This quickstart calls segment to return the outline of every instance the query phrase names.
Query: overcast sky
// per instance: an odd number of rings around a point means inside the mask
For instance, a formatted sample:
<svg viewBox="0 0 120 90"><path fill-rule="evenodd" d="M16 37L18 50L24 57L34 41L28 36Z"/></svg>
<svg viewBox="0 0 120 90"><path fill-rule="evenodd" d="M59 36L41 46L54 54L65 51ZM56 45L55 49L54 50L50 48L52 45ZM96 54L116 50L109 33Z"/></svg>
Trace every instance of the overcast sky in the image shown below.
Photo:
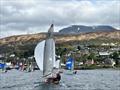
<svg viewBox="0 0 120 90"><path fill-rule="evenodd" d="M119 23L120 17L120 1L118 0L0 0L0 37L4 37L14 35L30 33L46 32L48 29L51 23L54 23L55 27L55 31L61 30L60 29L74 24L81 25L110 25L117 28L120 28L120 21Z"/></svg>

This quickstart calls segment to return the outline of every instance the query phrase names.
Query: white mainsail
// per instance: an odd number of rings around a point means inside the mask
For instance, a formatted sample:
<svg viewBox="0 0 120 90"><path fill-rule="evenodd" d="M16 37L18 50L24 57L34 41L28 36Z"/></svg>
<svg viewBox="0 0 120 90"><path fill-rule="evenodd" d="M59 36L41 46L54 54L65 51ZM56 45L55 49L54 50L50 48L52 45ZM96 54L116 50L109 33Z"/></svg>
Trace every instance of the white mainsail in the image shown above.
<svg viewBox="0 0 120 90"><path fill-rule="evenodd" d="M45 43L44 52L43 66L43 75L45 76L50 74L51 73L52 73L53 68L54 64L53 55L54 51L53 53L53 47L54 49L53 44L54 40L51 38L52 39L47 39ZM55 56L54 55L54 57L55 57Z"/></svg>
<svg viewBox="0 0 120 90"><path fill-rule="evenodd" d="M48 31L47 39L44 41L37 45L37 47L35 49L35 59L37 63L38 67L39 65L40 70L44 71L43 72L43 76L48 76L46 75L52 74L55 61L55 42L53 38L53 33L54 29L53 28L53 23ZM40 53L39 49L40 51L40 48L43 52ZM42 43L42 45L40 44ZM36 50L37 49L39 50Z"/></svg>

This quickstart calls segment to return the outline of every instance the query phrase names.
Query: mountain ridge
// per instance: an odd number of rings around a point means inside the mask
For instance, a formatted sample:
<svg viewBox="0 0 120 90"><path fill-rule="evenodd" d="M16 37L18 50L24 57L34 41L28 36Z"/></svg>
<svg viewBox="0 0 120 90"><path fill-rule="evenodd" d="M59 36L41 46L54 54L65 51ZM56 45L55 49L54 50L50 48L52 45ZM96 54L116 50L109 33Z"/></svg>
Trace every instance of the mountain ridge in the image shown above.
<svg viewBox="0 0 120 90"><path fill-rule="evenodd" d="M78 25L71 25L71 26L64 28L59 31L59 33L66 34L75 34L82 33L95 32L107 32L114 31L118 30L114 28L115 27L104 25L92 26Z"/></svg>

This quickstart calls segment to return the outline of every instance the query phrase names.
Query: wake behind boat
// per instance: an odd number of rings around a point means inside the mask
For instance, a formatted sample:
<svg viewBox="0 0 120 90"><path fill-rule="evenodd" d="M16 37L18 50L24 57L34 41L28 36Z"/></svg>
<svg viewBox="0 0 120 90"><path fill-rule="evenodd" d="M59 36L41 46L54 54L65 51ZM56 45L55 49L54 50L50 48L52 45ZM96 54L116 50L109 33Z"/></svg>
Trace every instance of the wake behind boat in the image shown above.
<svg viewBox="0 0 120 90"><path fill-rule="evenodd" d="M46 40L41 41L43 42L38 43L38 44L35 49L35 59L37 63L38 66L43 73L43 76L46 82L49 83L59 83L59 82L61 78L61 77L58 71L54 71L54 68L58 67L58 65L56 65L58 61L56 61L55 54L55 43L53 33L54 29L53 27L53 23L48 31L48 34ZM40 51L41 49L41 53Z"/></svg>

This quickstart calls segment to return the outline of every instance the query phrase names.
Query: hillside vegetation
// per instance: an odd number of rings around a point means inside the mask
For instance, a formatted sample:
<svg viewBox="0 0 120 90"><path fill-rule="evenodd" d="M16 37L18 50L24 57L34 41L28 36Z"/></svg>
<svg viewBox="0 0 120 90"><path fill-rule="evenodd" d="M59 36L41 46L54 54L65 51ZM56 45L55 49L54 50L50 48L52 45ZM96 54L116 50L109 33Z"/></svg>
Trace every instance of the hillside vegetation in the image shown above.
<svg viewBox="0 0 120 90"><path fill-rule="evenodd" d="M53 34L56 36L54 38L56 42L56 46L59 45L68 45L66 44L70 45L83 44L97 44L99 45L103 43L118 43L116 44L120 45L120 31L115 31L111 32L95 32L91 33L77 34L70 34L66 35L57 33ZM11 52L11 53L17 50L18 51L24 52L29 50L28 49L33 51L37 43L45 39L46 37L46 33L39 33L37 34L22 35L18 35L4 38L0 39L0 53L4 53Z"/></svg>

